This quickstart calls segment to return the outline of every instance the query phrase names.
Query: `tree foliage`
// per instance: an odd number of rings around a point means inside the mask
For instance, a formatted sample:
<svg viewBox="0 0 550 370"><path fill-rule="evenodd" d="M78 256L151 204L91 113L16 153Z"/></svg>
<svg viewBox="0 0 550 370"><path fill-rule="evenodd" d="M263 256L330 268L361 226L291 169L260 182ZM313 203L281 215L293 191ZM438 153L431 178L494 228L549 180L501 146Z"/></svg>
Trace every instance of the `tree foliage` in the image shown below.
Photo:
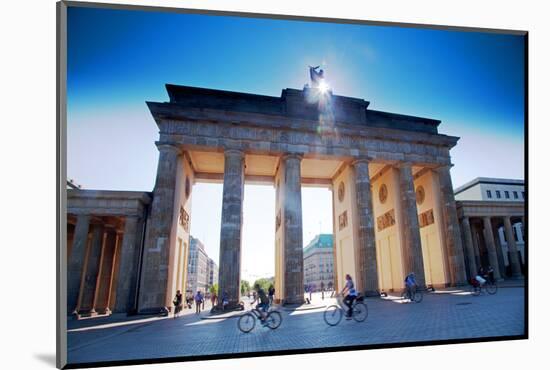
<svg viewBox="0 0 550 370"><path fill-rule="evenodd" d="M250 283L246 280L241 280L241 286L240 290L242 295L245 295L248 291L252 290L250 288Z"/></svg>
<svg viewBox="0 0 550 370"><path fill-rule="evenodd" d="M256 280L253 285L254 289L258 289L256 287L258 286L264 290L266 293L271 285L274 285L274 278L272 277L270 278L261 278Z"/></svg>

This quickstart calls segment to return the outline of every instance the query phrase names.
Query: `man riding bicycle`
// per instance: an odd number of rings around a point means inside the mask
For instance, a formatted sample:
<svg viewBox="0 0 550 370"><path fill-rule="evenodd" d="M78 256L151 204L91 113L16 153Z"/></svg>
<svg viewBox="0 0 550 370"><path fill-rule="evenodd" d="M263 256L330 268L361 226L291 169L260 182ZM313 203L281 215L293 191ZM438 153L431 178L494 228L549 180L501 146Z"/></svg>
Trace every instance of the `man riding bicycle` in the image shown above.
<svg viewBox="0 0 550 370"><path fill-rule="evenodd" d="M414 293L415 295L417 285L414 272L410 272L406 277L404 281L405 283L406 290L410 300L412 301L414 298Z"/></svg>
<svg viewBox="0 0 550 370"><path fill-rule="evenodd" d="M486 283L487 279L487 275L485 270L482 265L480 267L475 278L475 279L480 287L484 285Z"/></svg>
<svg viewBox="0 0 550 370"><path fill-rule="evenodd" d="M257 285L256 287L257 291L257 294L254 300L251 304L252 305L257 301L259 302L257 306L256 307L260 313L261 319L259 320L263 323L261 324L265 323L265 320L269 306L269 298L261 287Z"/></svg>
<svg viewBox="0 0 550 370"><path fill-rule="evenodd" d="M355 300L357 297L357 293L354 287L354 284L352 279L350 275L346 273L346 283L341 293L345 298L344 297L344 302L348 308L348 310L346 314L346 318L347 320L351 320L352 314L352 305Z"/></svg>

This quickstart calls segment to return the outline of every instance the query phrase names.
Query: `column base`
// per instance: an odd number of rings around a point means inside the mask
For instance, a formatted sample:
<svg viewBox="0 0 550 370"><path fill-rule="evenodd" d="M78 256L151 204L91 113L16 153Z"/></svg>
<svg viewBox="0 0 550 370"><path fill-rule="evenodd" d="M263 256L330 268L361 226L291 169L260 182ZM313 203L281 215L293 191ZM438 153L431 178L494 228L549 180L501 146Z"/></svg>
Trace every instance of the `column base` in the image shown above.
<svg viewBox="0 0 550 370"><path fill-rule="evenodd" d="M363 294L364 297L380 297L380 292L376 290L370 290L368 291L364 291Z"/></svg>
<svg viewBox="0 0 550 370"><path fill-rule="evenodd" d="M161 306L163 307L154 307L148 308L138 309L137 314L144 315L156 315L167 316L170 311L166 306Z"/></svg>

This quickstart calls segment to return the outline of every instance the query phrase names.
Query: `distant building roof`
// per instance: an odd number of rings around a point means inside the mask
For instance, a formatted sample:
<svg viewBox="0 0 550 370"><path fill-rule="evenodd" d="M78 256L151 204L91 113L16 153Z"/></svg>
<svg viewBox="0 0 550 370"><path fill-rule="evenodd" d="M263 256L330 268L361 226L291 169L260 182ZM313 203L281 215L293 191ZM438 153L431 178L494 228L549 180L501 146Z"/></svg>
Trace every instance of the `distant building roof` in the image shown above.
<svg viewBox="0 0 550 370"><path fill-rule="evenodd" d="M493 178L479 177L455 189L454 192L455 195L460 193L470 188L479 184L483 184L506 185L524 185L524 180L511 179Z"/></svg>
<svg viewBox="0 0 550 370"><path fill-rule="evenodd" d="M316 249L332 249L333 247L333 235L331 234L320 234L315 236L305 248L304 247L303 254L305 255L312 252Z"/></svg>

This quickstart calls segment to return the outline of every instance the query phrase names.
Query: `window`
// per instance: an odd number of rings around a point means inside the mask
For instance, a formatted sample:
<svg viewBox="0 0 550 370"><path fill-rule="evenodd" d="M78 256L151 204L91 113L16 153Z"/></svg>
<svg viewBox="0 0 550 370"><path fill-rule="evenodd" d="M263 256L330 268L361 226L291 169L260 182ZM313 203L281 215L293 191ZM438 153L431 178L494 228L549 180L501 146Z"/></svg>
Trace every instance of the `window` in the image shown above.
<svg viewBox="0 0 550 370"><path fill-rule="evenodd" d="M490 190L485 191L487 192L487 198L490 198L488 199L492 198L492 194Z"/></svg>
<svg viewBox="0 0 550 370"><path fill-rule="evenodd" d="M507 199L511 198L510 197L509 191L504 191L505 195L505 198Z"/></svg>
<svg viewBox="0 0 550 370"><path fill-rule="evenodd" d="M501 198L501 194L499 190L496 190L496 198L499 199Z"/></svg>
<svg viewBox="0 0 550 370"><path fill-rule="evenodd" d="M518 192L517 191L513 191L514 199L518 199Z"/></svg>

